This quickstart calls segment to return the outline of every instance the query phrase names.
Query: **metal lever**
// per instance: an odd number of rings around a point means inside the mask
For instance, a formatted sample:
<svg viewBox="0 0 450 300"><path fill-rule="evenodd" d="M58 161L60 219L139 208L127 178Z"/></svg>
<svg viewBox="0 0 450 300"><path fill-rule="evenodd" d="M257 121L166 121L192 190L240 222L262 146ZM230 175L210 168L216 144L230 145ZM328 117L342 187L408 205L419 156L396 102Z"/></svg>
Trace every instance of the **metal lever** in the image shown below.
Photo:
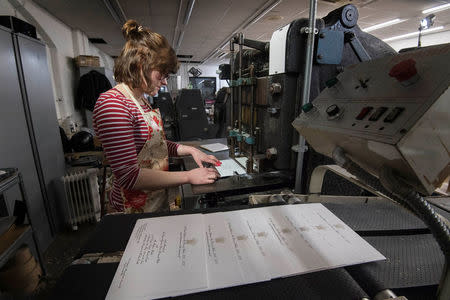
<svg viewBox="0 0 450 300"><path fill-rule="evenodd" d="M371 60L371 58L359 40L355 35L353 32L347 31L349 32L345 32L344 37L345 42L349 42L353 50L358 57L359 61L366 61Z"/></svg>

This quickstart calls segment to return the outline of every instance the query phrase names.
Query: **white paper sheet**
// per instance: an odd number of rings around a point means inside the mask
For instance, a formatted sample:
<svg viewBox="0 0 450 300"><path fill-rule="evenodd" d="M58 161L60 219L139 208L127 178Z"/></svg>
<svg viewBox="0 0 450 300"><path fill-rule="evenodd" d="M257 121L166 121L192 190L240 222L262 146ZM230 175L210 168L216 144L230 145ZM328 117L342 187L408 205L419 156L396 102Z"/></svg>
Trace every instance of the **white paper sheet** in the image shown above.
<svg viewBox="0 0 450 300"><path fill-rule="evenodd" d="M269 218L264 214L264 210L258 209L249 209L241 211L241 215L243 222L248 228L250 232L250 237L255 241L262 256L264 257L264 261L271 277L272 278L284 277L297 272L297 268L296 264L292 264L288 250L282 240L279 239L271 226Z"/></svg>
<svg viewBox="0 0 450 300"><path fill-rule="evenodd" d="M224 151L229 149L227 145L220 143L211 143L213 144L208 144L200 145L200 147L208 151L213 152L217 152Z"/></svg>
<svg viewBox="0 0 450 300"><path fill-rule="evenodd" d="M163 297L175 294L179 291L207 289L207 276L205 256L204 224L202 215L195 214L145 219L141 219L137 221L107 295L106 299L149 299Z"/></svg>
<svg viewBox="0 0 450 300"><path fill-rule="evenodd" d="M205 232L207 242L206 257L207 255L208 288L213 289L227 287L242 284L244 279L241 273L238 261L234 248L232 237L227 227L222 213L216 213L212 214L208 214L204 216Z"/></svg>
<svg viewBox="0 0 450 300"><path fill-rule="evenodd" d="M306 205L296 205L280 207L285 213L290 222L295 226L297 233L301 235L304 240L313 247L315 251L327 262L327 268L334 268L354 264L386 259L385 257L358 235L350 228L320 203L313 203Z"/></svg>
<svg viewBox="0 0 450 300"><path fill-rule="evenodd" d="M224 159L226 160L221 160L221 166L216 166L216 168L219 173L221 177L226 177L231 176L236 174L234 173L241 174L246 174L246 172L244 168L240 166L237 162L232 159Z"/></svg>
<svg viewBox="0 0 450 300"><path fill-rule="evenodd" d="M229 232L232 238L234 246L234 250L238 259L239 264L244 283L251 283L269 280L272 279L266 264L265 258L259 250L258 245L252 235L252 234L241 215L241 211L232 211L230 212L224 212L223 215Z"/></svg>

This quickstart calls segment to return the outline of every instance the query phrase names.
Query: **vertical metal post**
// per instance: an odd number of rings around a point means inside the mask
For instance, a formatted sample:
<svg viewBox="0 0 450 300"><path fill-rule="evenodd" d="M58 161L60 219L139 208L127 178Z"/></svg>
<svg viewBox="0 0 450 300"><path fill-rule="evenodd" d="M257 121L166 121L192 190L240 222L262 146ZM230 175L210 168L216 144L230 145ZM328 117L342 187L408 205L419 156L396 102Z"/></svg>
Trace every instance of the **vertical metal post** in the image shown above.
<svg viewBox="0 0 450 300"><path fill-rule="evenodd" d="M239 155L241 155L242 151L242 86L243 85L239 84L238 89L238 118L238 122L239 134L241 138L241 140L239 143ZM242 57L243 43L244 37L243 39L243 34L242 32L238 34L239 40L239 76L238 80L242 79Z"/></svg>
<svg viewBox="0 0 450 300"><path fill-rule="evenodd" d="M310 0L309 23L307 33L308 33L306 54L304 71L303 78L302 105L309 102L310 94L311 77L314 48L314 40L316 20L317 4L317 0ZM298 193L304 192L302 190L302 185L303 161L304 157L305 141L304 137L300 135L299 138L299 150L297 160L296 172L295 187L295 192Z"/></svg>
<svg viewBox="0 0 450 300"><path fill-rule="evenodd" d="M254 111L255 93L255 89L253 83L254 82L251 82L250 91L251 98L250 109L250 136L253 140L251 144L250 145L250 152L247 165L247 173L253 173L253 166L254 148L254 144L253 144L255 140L254 135ZM253 80L254 76L254 67L253 63L250 67L250 80Z"/></svg>
<svg viewBox="0 0 450 300"><path fill-rule="evenodd" d="M230 130L234 130L234 81L233 83L234 75L234 58L235 60L234 53L234 38L230 38L230 52L231 56L230 61L230 101ZM233 158L235 157L235 138L234 136L230 136L230 143L229 156Z"/></svg>

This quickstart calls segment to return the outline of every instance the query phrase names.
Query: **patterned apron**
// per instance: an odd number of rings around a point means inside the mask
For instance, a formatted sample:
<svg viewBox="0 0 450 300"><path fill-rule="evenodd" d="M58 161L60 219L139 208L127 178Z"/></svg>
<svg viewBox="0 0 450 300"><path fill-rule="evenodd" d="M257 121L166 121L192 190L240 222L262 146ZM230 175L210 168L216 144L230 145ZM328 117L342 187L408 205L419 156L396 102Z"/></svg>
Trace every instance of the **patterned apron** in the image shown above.
<svg viewBox="0 0 450 300"><path fill-rule="evenodd" d="M125 91L138 108L148 126L149 134L148 138L137 157L139 168L145 168L168 171L169 167L168 156L168 150L163 129L162 119L160 114L159 109L152 109L147 114L143 109L130 90L127 85L122 83L115 87L123 92ZM168 192L167 189L163 189L150 191L140 190L126 190L121 187L121 192L124 208L124 213L130 213L151 212L169 210Z"/></svg>

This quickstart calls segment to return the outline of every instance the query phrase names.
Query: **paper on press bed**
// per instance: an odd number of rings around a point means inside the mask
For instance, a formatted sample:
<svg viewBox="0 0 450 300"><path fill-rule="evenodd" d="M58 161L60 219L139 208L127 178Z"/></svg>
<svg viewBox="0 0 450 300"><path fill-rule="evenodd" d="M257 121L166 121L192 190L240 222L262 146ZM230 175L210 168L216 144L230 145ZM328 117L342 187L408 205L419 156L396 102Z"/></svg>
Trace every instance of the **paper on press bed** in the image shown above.
<svg viewBox="0 0 450 300"><path fill-rule="evenodd" d="M257 282L282 277L384 259L384 257L321 204L308 204L276 206L202 215L186 215L138 220L108 293L108 299L145 299L179 295L207 290ZM160 237L164 232L167 242L166 250L171 248L186 249L185 268L180 265L180 251L159 251L162 265L170 270L164 271L162 267L153 263L151 251L153 243L143 242L143 231L147 236L148 241L150 233ZM140 259L144 259L143 252L150 254L149 264L136 264ZM194 239L199 242L189 248L181 241ZM132 281L138 277L145 278L137 283ZM156 241L156 245L166 245L166 243ZM129 261L134 262L134 268L130 267ZM174 241L177 236L178 242Z"/></svg>
<svg viewBox="0 0 450 300"><path fill-rule="evenodd" d="M200 147L208 151L213 152L217 152L224 151L229 149L227 145L220 143L211 143L213 144L208 144L200 145Z"/></svg>
<svg viewBox="0 0 450 300"><path fill-rule="evenodd" d="M246 174L246 173L245 169L234 160L232 159L227 159L219 161L223 164L215 167L219 173L221 177L225 177L232 176L236 174Z"/></svg>

